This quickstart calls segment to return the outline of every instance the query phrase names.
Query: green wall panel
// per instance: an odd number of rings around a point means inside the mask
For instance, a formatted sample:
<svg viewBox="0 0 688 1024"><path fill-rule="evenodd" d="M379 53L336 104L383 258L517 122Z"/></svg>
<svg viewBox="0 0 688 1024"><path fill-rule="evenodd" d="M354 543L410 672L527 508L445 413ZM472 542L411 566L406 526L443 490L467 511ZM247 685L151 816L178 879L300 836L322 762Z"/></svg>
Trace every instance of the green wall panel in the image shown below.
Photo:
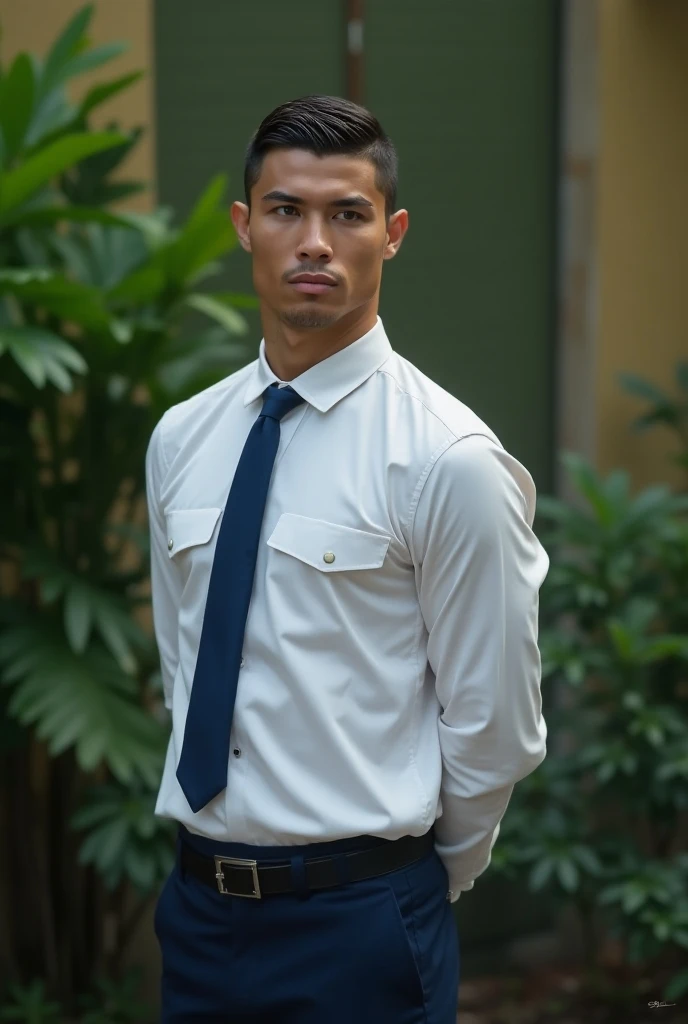
<svg viewBox="0 0 688 1024"><path fill-rule="evenodd" d="M371 0L366 6L366 101L397 145L400 161L399 206L409 209L409 230L399 253L385 268L380 311L398 350L486 419L509 449L529 467L539 487L551 485L554 254L555 48L556 4L549 0L429 0L421 4L402 0Z"/></svg>
<svg viewBox="0 0 688 1024"><path fill-rule="evenodd" d="M250 135L271 109L290 98L311 93L342 94L344 79L343 10L338 1L290 0L288 5L275 0L198 0L157 0L155 7L156 94L158 187L160 200L184 214L212 175L225 170L229 176L228 201L243 200L243 159ZM249 255L238 247L228 258L228 274L223 286L252 291ZM262 335L258 316L249 314L252 330L248 344L256 346Z"/></svg>

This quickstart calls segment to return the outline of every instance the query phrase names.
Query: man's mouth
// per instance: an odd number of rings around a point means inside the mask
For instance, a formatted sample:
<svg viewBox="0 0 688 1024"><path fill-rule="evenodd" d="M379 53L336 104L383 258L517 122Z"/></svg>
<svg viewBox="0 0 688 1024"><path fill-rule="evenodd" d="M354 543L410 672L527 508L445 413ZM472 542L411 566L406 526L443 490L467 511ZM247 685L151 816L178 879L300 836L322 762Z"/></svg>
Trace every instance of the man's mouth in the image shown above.
<svg viewBox="0 0 688 1024"><path fill-rule="evenodd" d="M317 282L299 280L295 282L290 282L291 286L302 293L313 294L322 294L333 289L337 285Z"/></svg>

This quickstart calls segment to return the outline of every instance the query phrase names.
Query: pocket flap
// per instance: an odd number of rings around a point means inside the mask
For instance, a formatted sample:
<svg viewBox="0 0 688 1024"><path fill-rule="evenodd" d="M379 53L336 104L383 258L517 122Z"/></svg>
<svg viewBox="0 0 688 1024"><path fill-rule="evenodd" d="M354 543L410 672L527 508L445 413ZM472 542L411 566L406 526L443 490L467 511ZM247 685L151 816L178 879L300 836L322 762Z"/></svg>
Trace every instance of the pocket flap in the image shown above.
<svg viewBox="0 0 688 1024"><path fill-rule="evenodd" d="M221 513L222 508L198 508L190 509L169 510L166 514L166 520L168 540L168 557L173 557L182 550L195 545L205 544L211 539L215 525Z"/></svg>
<svg viewBox="0 0 688 1024"><path fill-rule="evenodd" d="M382 566L391 539L389 535L373 533L322 520L285 512L280 518L267 542L269 546L291 555L323 572L376 568Z"/></svg>

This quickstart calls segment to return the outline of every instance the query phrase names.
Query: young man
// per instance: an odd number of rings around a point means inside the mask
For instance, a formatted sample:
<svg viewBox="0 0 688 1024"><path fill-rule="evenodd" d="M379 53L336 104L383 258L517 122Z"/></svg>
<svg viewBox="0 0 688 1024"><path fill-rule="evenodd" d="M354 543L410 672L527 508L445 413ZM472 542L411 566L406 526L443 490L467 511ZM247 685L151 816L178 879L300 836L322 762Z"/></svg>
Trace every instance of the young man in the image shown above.
<svg viewBox="0 0 688 1024"><path fill-rule="evenodd" d="M310 96L283 104L267 116L250 141L245 164L245 203L234 202L230 212L243 249L251 254L264 334L255 361L165 413L152 434L146 461L151 535L153 612L172 731L156 813L179 822L177 861L156 906L155 927L162 953L162 1018L165 1024L455 1024L460 953L451 904L485 870L515 783L538 767L546 753L537 640L538 592L548 569L548 557L532 531L536 495L532 478L477 415L393 350L377 312L383 262L396 256L408 227L408 212L396 207L397 154L376 118L364 108L336 97Z"/></svg>

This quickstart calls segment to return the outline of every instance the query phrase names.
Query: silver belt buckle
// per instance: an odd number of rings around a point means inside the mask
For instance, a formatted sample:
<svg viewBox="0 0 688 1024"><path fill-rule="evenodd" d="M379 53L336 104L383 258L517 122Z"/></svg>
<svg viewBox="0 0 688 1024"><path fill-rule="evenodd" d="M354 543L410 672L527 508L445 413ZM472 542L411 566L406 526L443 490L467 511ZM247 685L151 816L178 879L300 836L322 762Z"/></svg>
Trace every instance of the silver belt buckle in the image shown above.
<svg viewBox="0 0 688 1024"><path fill-rule="evenodd" d="M261 894L256 860L223 857L216 855L214 857L216 867L216 871L215 875L217 880L218 889L221 894L240 896L261 899ZM254 889L253 893L235 893L228 890L224 887L224 875L221 868L223 864L233 865L243 867L251 867L253 879L253 885Z"/></svg>

